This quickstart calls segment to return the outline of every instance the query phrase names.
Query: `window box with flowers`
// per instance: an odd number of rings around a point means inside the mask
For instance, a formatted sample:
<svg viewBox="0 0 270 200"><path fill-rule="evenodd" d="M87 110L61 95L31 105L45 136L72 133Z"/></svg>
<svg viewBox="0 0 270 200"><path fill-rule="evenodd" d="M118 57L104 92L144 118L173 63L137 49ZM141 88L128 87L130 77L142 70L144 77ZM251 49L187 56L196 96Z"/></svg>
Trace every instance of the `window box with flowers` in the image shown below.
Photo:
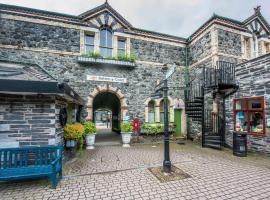
<svg viewBox="0 0 270 200"><path fill-rule="evenodd" d="M263 96L258 96L260 97L248 97L236 99L234 99L234 130L237 131L244 132L251 135L264 136L265 134L265 100Z"/></svg>

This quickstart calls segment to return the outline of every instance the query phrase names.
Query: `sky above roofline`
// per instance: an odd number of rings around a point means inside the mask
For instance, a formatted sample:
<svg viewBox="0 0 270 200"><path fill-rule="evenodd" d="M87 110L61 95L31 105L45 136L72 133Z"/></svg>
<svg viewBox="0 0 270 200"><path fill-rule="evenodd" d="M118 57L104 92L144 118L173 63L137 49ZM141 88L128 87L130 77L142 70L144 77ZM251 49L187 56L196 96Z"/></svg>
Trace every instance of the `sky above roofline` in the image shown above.
<svg viewBox="0 0 270 200"><path fill-rule="evenodd" d="M134 1L126 0L109 0L109 4L129 22L135 27L144 29L187 38L212 16L215 13L219 15L237 20L242 21L254 14L253 8L261 4L261 13L270 24L270 12L267 12L267 8L270 8L270 0L189 0L146 0L138 0ZM22 6L44 10L74 15L79 15L84 12L100 5L104 3L104 0L29 0L25 1L19 0L0 0L0 3Z"/></svg>

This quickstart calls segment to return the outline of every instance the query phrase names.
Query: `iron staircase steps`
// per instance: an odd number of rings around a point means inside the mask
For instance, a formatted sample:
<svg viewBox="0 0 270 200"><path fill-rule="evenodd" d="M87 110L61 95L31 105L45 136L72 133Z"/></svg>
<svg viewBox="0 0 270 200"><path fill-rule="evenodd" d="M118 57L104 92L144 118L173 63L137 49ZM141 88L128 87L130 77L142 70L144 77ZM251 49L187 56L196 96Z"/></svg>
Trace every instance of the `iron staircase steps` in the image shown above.
<svg viewBox="0 0 270 200"><path fill-rule="evenodd" d="M205 136L204 134L204 147L214 148L215 149L219 149L219 151L222 147L221 142L221 136L219 135L206 134Z"/></svg>

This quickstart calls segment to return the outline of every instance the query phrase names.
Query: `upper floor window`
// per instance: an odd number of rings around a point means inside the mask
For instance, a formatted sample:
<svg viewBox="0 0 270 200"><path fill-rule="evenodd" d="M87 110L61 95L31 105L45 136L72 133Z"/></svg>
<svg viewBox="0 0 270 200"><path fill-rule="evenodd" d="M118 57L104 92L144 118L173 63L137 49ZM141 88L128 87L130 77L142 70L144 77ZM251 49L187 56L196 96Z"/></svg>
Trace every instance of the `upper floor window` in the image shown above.
<svg viewBox="0 0 270 200"><path fill-rule="evenodd" d="M121 38L119 39L118 40L118 46L117 44L118 48L118 55L126 55L126 40Z"/></svg>
<svg viewBox="0 0 270 200"><path fill-rule="evenodd" d="M110 29L108 28L103 28L102 30L101 28L100 35L100 51L101 55L106 56L112 56L112 48L113 50L112 41L112 33Z"/></svg>
<svg viewBox="0 0 270 200"><path fill-rule="evenodd" d="M85 51L86 53L90 52L94 52L94 35L90 35L89 34L85 35Z"/></svg>
<svg viewBox="0 0 270 200"><path fill-rule="evenodd" d="M265 113L264 98L263 96L261 97L252 97L248 98L236 99L234 101L234 130L236 131L240 131L245 132L251 134L260 135L264 135L265 131Z"/></svg>

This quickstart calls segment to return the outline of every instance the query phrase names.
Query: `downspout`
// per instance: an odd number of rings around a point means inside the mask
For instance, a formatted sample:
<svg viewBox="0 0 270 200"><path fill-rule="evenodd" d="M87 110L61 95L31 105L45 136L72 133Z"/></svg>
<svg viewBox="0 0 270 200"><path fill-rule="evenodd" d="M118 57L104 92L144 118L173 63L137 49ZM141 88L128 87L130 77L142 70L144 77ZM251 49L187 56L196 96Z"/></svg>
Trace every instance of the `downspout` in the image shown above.
<svg viewBox="0 0 270 200"><path fill-rule="evenodd" d="M187 45L185 48L185 77L184 75L185 81L185 88L184 92L185 100L185 107L187 107L188 98L190 90L189 83L190 82L189 77L190 79L189 74L189 51L188 44ZM189 129L190 124L188 119L188 117L186 121L187 125L187 139L190 139L190 127ZM187 41L187 43L189 42L190 38L188 38Z"/></svg>

